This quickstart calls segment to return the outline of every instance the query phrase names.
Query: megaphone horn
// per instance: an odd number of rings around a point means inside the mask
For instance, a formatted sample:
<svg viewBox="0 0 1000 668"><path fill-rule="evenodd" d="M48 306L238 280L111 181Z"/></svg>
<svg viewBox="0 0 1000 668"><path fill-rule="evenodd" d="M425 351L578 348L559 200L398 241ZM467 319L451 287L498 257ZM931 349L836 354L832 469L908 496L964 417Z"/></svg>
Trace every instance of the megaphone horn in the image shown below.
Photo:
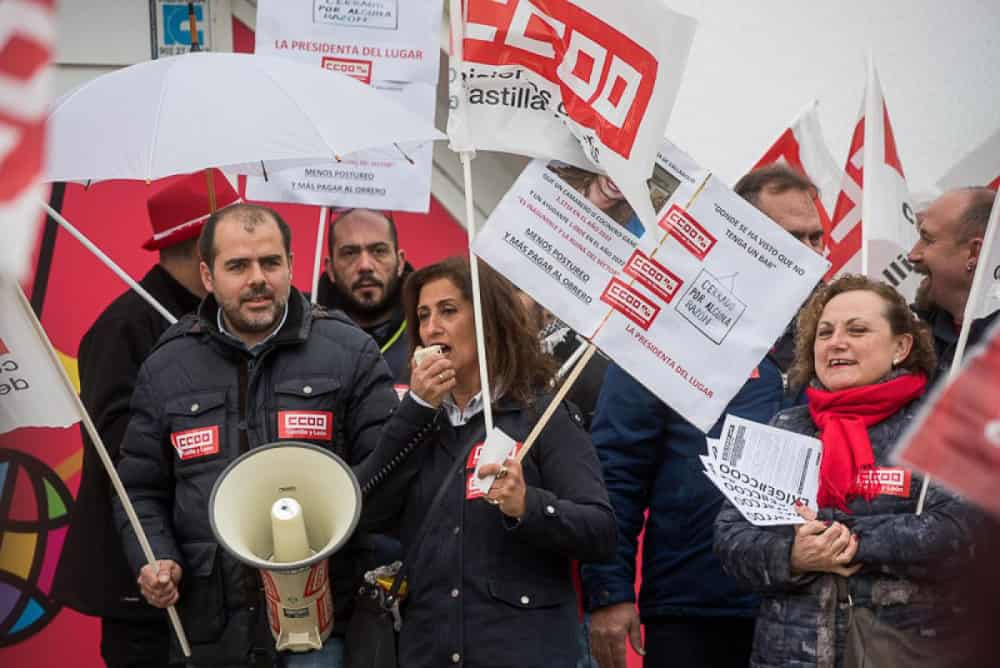
<svg viewBox="0 0 1000 668"><path fill-rule="evenodd" d="M283 441L255 448L231 462L215 482L209 501L209 516L211 528L219 544L236 559L260 571L267 600L267 613L278 650L303 651L320 648L332 629L334 614L328 574L328 558L348 541L359 520L361 505L360 486L349 466L336 455L320 447L298 441Z"/></svg>

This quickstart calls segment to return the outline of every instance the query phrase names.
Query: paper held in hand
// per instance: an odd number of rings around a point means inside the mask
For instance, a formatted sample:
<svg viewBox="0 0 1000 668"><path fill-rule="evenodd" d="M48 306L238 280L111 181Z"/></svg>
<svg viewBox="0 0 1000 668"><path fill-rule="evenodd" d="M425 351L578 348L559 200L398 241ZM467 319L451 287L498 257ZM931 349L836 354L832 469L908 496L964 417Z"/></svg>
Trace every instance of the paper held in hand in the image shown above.
<svg viewBox="0 0 1000 668"><path fill-rule="evenodd" d="M795 511L795 503L800 502L815 510L819 509L816 502L822 447L820 440L729 415L723 426L720 439L708 439L708 456L701 456L705 474L750 523L759 526L800 524L805 522Z"/></svg>
<svg viewBox="0 0 1000 668"><path fill-rule="evenodd" d="M483 495L487 494L496 478L496 475L479 478L478 474L481 467L487 464L503 464L506 458L515 456L518 449L518 445L513 438L509 436L498 428L494 428L489 434L485 442L479 446L479 452L474 454L476 463L470 486L479 490Z"/></svg>

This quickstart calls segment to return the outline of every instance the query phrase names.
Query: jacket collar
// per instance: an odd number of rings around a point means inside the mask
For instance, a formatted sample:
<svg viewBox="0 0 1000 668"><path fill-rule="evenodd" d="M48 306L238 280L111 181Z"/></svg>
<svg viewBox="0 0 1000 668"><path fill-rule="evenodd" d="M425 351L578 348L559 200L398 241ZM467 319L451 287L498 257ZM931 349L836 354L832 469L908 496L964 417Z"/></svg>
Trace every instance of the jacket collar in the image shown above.
<svg viewBox="0 0 1000 668"><path fill-rule="evenodd" d="M286 344L303 342L308 339L312 323L312 310L302 293L291 286L285 320L277 332L263 343L268 348ZM230 347L246 351L247 349L243 342L224 332L219 331L217 318L219 306L213 295L209 293L198 308L197 318L191 327L191 332L206 332L214 338Z"/></svg>

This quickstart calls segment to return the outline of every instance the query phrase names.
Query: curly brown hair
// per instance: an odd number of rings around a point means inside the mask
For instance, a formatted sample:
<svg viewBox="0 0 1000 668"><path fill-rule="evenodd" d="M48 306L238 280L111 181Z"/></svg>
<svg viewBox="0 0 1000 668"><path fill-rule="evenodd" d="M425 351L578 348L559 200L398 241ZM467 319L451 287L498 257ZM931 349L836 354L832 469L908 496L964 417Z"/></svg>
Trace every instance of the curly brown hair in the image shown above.
<svg viewBox="0 0 1000 668"><path fill-rule="evenodd" d="M789 380L792 387L801 387L815 379L814 343L820 318L827 303L840 294L852 291L870 291L881 297L885 306L883 314L888 322L893 335L910 334L913 338L913 344L909 353L897 368L923 374L928 378L932 378L936 365L936 357L929 327L915 316L903 296L886 283L873 280L863 275L845 274L828 284L818 288L812 297L801 310L796 321L795 346L795 359L789 371Z"/></svg>
<svg viewBox="0 0 1000 668"><path fill-rule="evenodd" d="M479 281L482 307L485 344L488 355L487 366L496 399L505 394L526 407L532 404L538 391L547 387L555 375L556 367L552 357L543 353L537 337L537 330L532 327L528 314L511 282L480 260L479 265ZM421 344L417 311L421 289L427 284L438 279L447 279L458 289L467 301L472 302L472 285L469 261L467 257L452 257L418 270L409 276L403 288L403 300L410 343L410 357Z"/></svg>

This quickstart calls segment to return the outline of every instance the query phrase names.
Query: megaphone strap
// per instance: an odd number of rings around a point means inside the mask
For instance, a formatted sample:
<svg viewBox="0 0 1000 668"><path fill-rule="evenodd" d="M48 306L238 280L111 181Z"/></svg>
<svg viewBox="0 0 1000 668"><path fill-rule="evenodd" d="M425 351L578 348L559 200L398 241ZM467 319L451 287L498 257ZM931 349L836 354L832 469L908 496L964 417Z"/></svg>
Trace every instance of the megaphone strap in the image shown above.
<svg viewBox="0 0 1000 668"><path fill-rule="evenodd" d="M412 542L408 547L404 555L402 564L385 599L386 606L391 607L398 603L400 589L406 580L409 569L420 545L424 538L431 523L431 519L438 509L445 496L447 490L456 478L458 473L464 466L469 454L478 444L473 438L473 441L461 455L456 458L428 507L428 510L417 531Z"/></svg>

